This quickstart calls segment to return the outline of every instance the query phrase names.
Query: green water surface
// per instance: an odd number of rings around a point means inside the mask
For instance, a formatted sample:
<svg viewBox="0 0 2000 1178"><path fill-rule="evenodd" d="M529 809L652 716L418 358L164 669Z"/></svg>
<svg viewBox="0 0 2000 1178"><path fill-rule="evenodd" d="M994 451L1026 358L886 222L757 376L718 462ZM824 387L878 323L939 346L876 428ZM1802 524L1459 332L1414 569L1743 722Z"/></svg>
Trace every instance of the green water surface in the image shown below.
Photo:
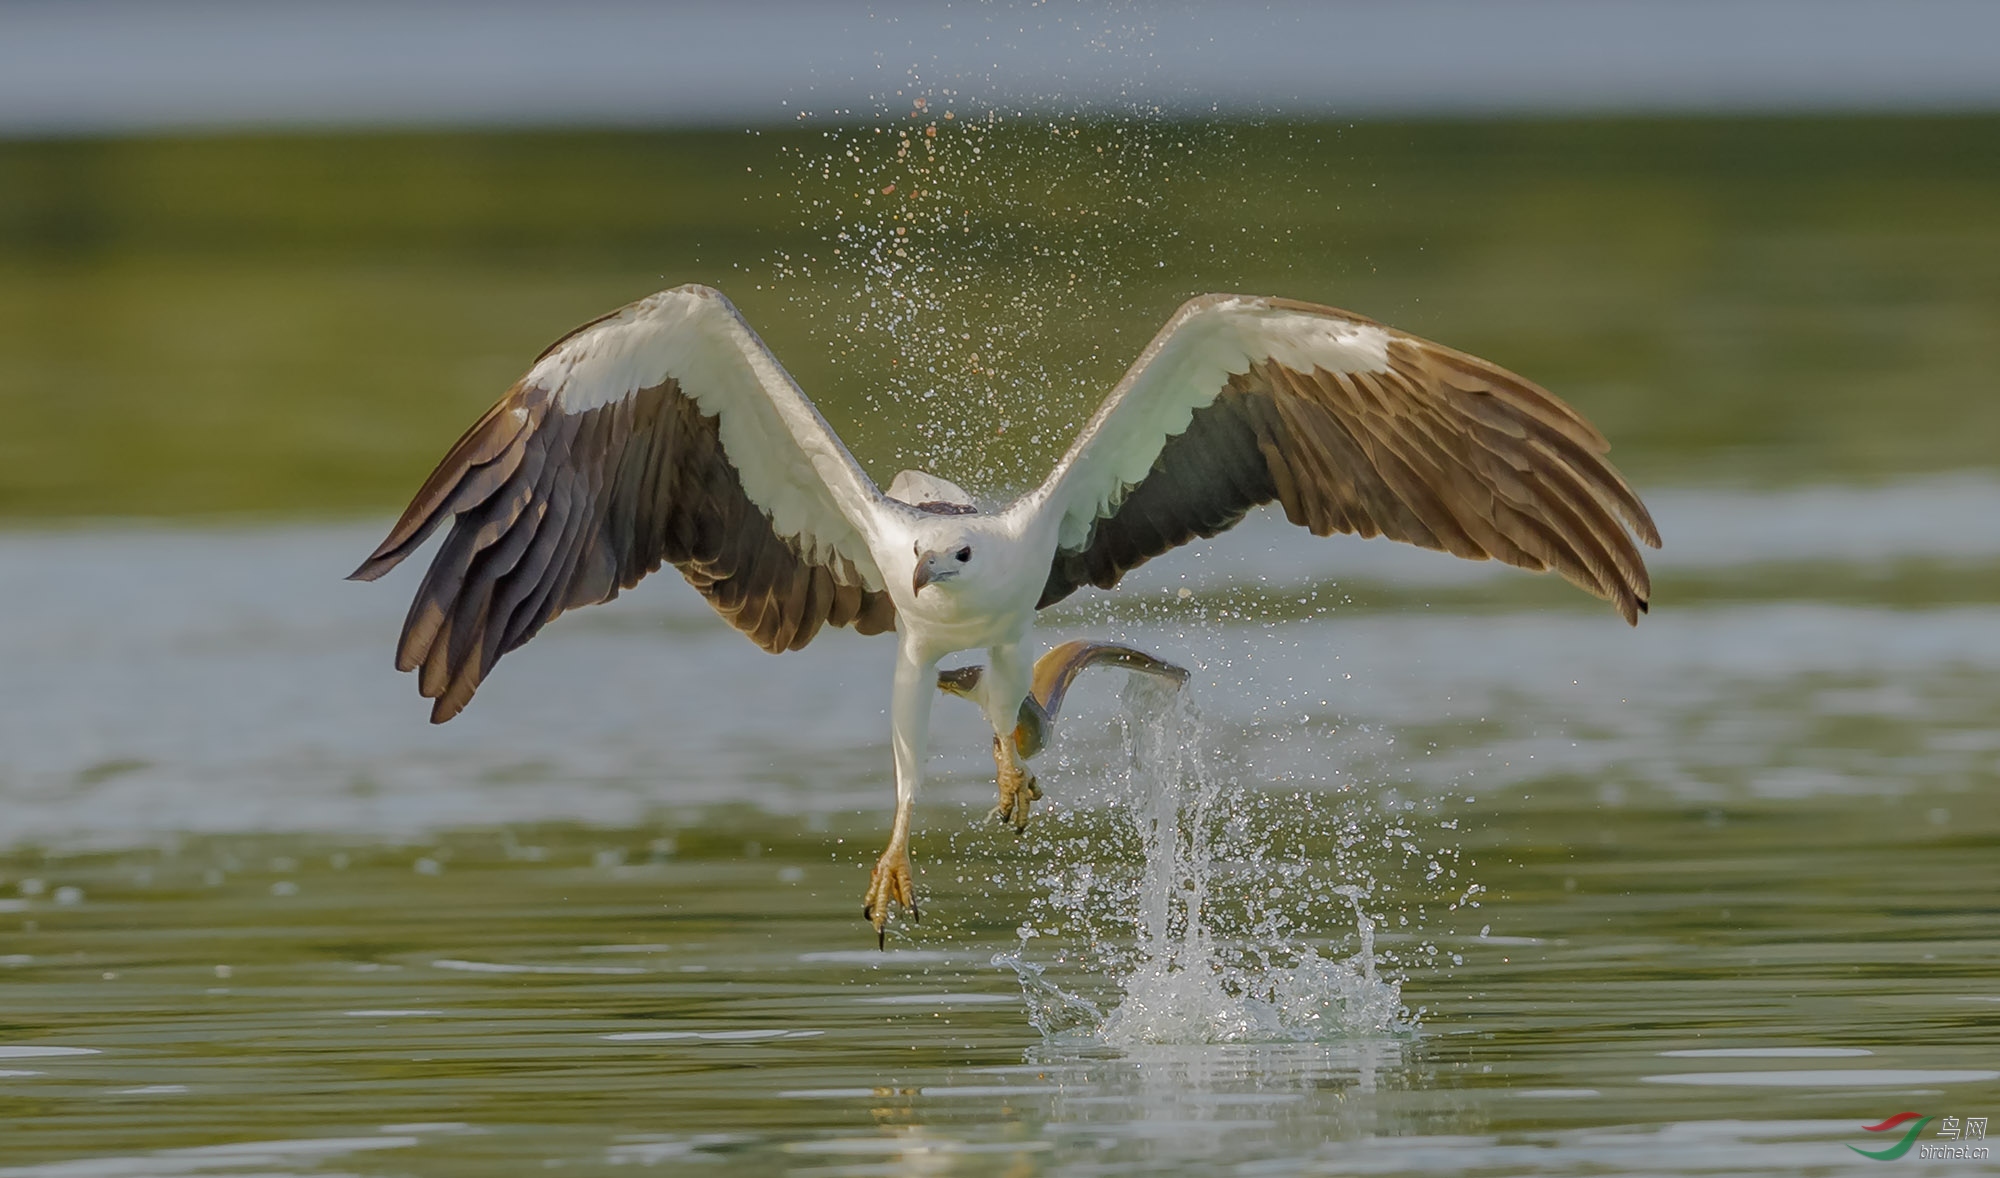
<svg viewBox="0 0 2000 1178"><path fill-rule="evenodd" d="M1196 126L942 119L743 133L390 134L0 142L0 946L0 1178L688 1172L764 1174L1875 1173L1873 1124L1902 1110L1971 1119L2000 1109L2000 505L1993 472L2000 429L2000 118L1973 117ZM1193 666L1204 773L1146 784L1128 771L1116 684L1088 686L1041 769L1051 797L1022 837L982 823L992 781L970 712L942 721L915 849L926 915L877 951L858 904L890 805L882 648L839 634L782 661L751 651L671 582L553 625L441 731L387 657L411 582L338 583L450 440L566 328L656 289L695 280L732 296L880 480L906 464L955 462L988 489L1033 479L1181 298L1223 288L1331 302L1492 358L1546 383L1598 422L1666 531L1654 613L1636 633L1560 583L1370 564L1271 581L1297 536L1241 567L1160 563L1142 588L1060 614L1048 634L1124 637ZM1190 891L1141 850L1144 806L1185 814L1200 785L1212 943L1182 964L1237 988L1260 953L1372 965L1404 1009L1388 1026L1347 1021L1331 996L1322 1033L1222 1043L1191 1021L1161 1043L1095 1038L1023 975L1108 1011L1139 958L1138 901L1185 906ZM1911 1156L1927 1173L1992 1173L1992 1162ZM1365 949L1344 884L1365 889L1375 955Z"/></svg>

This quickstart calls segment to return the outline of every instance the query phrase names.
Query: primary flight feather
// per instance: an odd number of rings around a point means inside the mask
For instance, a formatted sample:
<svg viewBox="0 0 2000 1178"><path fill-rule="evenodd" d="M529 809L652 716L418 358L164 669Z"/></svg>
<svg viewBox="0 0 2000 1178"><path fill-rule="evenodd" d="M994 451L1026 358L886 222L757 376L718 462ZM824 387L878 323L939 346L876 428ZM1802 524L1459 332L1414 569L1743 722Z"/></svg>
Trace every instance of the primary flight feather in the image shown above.
<svg viewBox="0 0 2000 1178"><path fill-rule="evenodd" d="M1041 485L998 512L983 512L951 481L908 470L881 491L726 297L693 284L657 293L560 338L449 452L355 579L373 580L395 567L447 519L454 521L413 600L396 654L442 723L463 708L497 661L566 609L604 601L669 562L728 620L768 652L800 649L826 624L898 636L891 714L897 803L890 841L875 868L864 911L880 935L892 902L916 911L908 852L910 810L921 779L937 660L984 646L989 662L973 693L994 729L1003 816L1019 824L1037 791L1012 738L1032 674L1024 647L1036 612L1087 585L1111 588L1136 565L1195 538L1216 535L1268 501L1317 535L1354 532L1560 575L1613 604L1629 623L1646 610L1651 588L1637 542L1661 543L1644 505L1606 460L1606 439L1576 412L1537 385L1484 361L1334 308L1272 298L1212 294L1188 301L1161 329Z"/></svg>

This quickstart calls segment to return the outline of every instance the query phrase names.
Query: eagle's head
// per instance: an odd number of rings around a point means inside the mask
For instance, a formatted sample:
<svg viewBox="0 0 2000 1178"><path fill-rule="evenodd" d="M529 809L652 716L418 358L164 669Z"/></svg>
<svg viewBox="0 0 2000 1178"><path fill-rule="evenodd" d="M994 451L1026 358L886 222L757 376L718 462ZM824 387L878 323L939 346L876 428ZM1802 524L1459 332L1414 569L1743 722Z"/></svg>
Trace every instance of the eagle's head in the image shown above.
<svg viewBox="0 0 2000 1178"><path fill-rule="evenodd" d="M918 594L927 586L950 581L970 570L976 562L976 549L971 536L959 533L947 535L943 543L932 546L920 541L915 546L915 563L912 582L912 594Z"/></svg>
<svg viewBox="0 0 2000 1178"><path fill-rule="evenodd" d="M889 496L938 518L922 529L912 551L915 559L912 586L913 595L920 593L926 586L948 582L966 573L977 561L975 537L969 529L954 525L951 517L980 515L969 494L952 482L924 472L908 470L899 473L889 488Z"/></svg>

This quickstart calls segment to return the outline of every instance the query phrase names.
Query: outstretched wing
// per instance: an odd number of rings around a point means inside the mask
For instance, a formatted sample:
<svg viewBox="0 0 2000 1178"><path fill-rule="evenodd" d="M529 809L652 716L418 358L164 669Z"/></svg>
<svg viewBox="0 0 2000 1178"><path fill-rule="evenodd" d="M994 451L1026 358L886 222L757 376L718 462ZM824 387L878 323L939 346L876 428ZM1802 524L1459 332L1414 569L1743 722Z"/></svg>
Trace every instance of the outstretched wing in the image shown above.
<svg viewBox="0 0 2000 1178"><path fill-rule="evenodd" d="M726 618L768 652L800 648L826 623L875 634L894 626L894 610L866 541L881 494L797 386L723 295L704 286L685 286L654 295L579 328L546 350L527 374L458 441L426 482L387 538L351 578L373 581L409 555L447 518L457 517L410 606L397 651L398 670L420 670L420 692L434 701L433 723L461 711L494 663L568 608L609 600L668 561Z"/></svg>
<svg viewBox="0 0 2000 1178"><path fill-rule="evenodd" d="M1547 391L1486 361L1332 308L1270 298L1210 294L1185 303L1145 350L1044 483L1017 510L1060 513L1058 549L1039 606L1048 606L1087 584L1108 588L1139 563L1195 538L1212 536L1236 524L1253 507L1276 499L1291 522L1318 534L1379 535L1473 559L1493 558L1537 572L1553 568L1575 584L1613 602L1629 623L1647 608L1651 583L1633 536L1656 548L1661 540L1643 504L1605 458L1609 443L1586 420Z"/></svg>

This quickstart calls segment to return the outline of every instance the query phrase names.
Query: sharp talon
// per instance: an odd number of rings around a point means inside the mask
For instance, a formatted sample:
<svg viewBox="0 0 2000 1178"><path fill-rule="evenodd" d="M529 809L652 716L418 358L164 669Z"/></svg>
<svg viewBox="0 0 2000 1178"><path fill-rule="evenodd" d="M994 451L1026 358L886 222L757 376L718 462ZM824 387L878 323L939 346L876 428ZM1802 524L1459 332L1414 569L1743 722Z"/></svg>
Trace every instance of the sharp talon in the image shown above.
<svg viewBox="0 0 2000 1178"><path fill-rule="evenodd" d="M913 923L921 923L921 918L920 909L912 901L910 908Z"/></svg>
<svg viewBox="0 0 2000 1178"><path fill-rule="evenodd" d="M1024 831L1033 802L1042 798L1043 794L1034 773L1029 772L1024 762L996 737L993 747L998 789L998 804L991 813L993 818L1013 826L1017 833Z"/></svg>
<svg viewBox="0 0 2000 1178"><path fill-rule="evenodd" d="M913 919L918 919L913 880L906 846L899 845L884 853L872 872L868 892L864 901L864 919L872 924L878 936L878 948L886 948L886 927L895 908L899 906L909 911Z"/></svg>

